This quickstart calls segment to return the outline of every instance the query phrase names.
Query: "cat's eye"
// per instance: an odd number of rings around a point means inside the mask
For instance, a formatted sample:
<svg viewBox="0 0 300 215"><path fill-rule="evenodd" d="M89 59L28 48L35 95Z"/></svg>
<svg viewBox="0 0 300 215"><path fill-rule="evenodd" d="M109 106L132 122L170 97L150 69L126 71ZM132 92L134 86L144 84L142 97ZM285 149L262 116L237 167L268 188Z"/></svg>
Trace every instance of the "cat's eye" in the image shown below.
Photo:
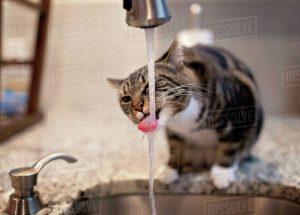
<svg viewBox="0 0 300 215"><path fill-rule="evenodd" d="M126 96L122 97L121 101L122 99L122 102L127 103L131 101L131 97L129 96Z"/></svg>

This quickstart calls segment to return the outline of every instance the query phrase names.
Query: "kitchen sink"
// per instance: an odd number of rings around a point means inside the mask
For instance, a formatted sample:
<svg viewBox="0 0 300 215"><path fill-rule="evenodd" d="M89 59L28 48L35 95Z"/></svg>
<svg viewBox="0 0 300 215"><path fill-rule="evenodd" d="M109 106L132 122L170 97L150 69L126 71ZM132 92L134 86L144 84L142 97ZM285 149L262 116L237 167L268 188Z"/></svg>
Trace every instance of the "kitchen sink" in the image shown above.
<svg viewBox="0 0 300 215"><path fill-rule="evenodd" d="M295 203L280 199L256 196L205 195L179 194L158 194L155 196L156 200L157 215L300 215L300 205ZM128 194L126 195L116 195L108 197L83 197L74 202L67 214L76 214L81 215L88 214L111 215L151 215L149 199L147 194Z"/></svg>

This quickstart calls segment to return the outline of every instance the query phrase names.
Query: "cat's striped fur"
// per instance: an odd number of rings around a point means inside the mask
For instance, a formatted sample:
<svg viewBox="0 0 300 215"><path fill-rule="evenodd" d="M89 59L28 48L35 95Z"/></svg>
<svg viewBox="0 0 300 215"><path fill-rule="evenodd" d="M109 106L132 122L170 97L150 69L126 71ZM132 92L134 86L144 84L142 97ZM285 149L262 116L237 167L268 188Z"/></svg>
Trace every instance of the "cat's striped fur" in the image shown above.
<svg viewBox="0 0 300 215"><path fill-rule="evenodd" d="M171 47L161 58L156 61L156 94L157 116L160 125L166 126L171 153L177 156L171 156L169 166L175 163L180 173L190 169L194 166L184 152L187 147L195 147L201 140L201 132L209 130L215 132L216 151L213 162L220 167L232 167L235 162L248 156L251 148L257 139L261 130L263 122L263 114L257 85L250 70L243 62L226 50L217 47L198 45L189 49L181 47L178 42L174 42ZM120 80L109 79L110 83L118 88L120 102L123 112L136 124L149 114L147 72L147 67L144 67L131 74L128 78ZM175 121L176 126L169 123L176 117L184 117L181 122Z"/></svg>

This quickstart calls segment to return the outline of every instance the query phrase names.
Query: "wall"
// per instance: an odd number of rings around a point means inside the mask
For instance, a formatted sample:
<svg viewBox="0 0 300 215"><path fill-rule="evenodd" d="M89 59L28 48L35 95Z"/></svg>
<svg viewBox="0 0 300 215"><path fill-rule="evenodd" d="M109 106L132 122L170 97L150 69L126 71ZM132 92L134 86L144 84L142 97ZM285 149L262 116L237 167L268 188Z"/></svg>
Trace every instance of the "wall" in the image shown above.
<svg viewBox="0 0 300 215"><path fill-rule="evenodd" d="M41 106L47 112L67 111L80 109L100 107L104 116L121 116L113 91L104 80L108 77L122 78L126 76L139 67L146 63L146 56L144 34L142 30L127 27L125 23L125 12L122 8L122 1L110 1L106 0L96 1L72 0L74 1L53 1L53 7L50 27ZM299 13L300 5L299 1L245 1L202 1L205 11L205 26L211 28L215 33L217 45L226 47L248 63L254 72L262 92L262 97L266 110L270 113L298 112L300 101L298 91L299 82L297 78L299 73L300 17ZM6 3L5 18L7 25L6 41L7 53L17 52L22 56L27 56L21 50L26 50L32 45L33 37L31 33L35 17L12 3ZM190 1L168 0L174 18L170 23L158 29L156 33L156 55L159 56L168 47L178 31L187 27L189 22L188 11L189 4L196 1ZM16 70L17 76L25 73L26 67L22 70ZM21 45L25 35L26 40L28 45Z"/></svg>

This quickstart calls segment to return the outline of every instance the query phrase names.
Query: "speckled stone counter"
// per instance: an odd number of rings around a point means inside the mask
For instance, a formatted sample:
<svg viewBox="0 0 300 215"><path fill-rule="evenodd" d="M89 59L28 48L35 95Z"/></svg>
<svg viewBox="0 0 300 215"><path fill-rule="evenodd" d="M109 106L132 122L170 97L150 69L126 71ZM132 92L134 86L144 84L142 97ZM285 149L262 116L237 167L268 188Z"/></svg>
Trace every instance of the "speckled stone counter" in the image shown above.
<svg viewBox="0 0 300 215"><path fill-rule="evenodd" d="M43 123L12 139L0 146L1 165L0 178L0 209L4 209L9 195L12 191L7 173L10 169L31 164L38 159L52 152L59 151L68 152L82 161L75 165L66 164L62 162L55 162L44 169L40 176L37 188L48 207L42 210L39 214L68 214L72 204L76 199L91 196L104 196L120 194L147 192L147 146L140 146L134 147L141 138L141 135L134 139L135 134L130 127L119 131L120 135L131 134L129 143L115 140L112 134L106 133L108 142L99 133L102 123L94 124L91 129L80 132L69 131L53 136L48 134L45 138L45 133L49 132L47 124ZM283 116L268 119L263 134L254 149L256 159L243 163L237 174L237 179L229 188L222 190L217 190L210 181L208 172L183 175L176 183L166 186L156 182L155 187L155 193L231 194L242 194L260 195L286 199L300 204L300 143L300 118L293 116ZM157 167L167 160L166 148L163 144L156 149L156 161ZM113 134L117 135L115 124L106 125L106 131L110 131L109 126L114 126Z"/></svg>

